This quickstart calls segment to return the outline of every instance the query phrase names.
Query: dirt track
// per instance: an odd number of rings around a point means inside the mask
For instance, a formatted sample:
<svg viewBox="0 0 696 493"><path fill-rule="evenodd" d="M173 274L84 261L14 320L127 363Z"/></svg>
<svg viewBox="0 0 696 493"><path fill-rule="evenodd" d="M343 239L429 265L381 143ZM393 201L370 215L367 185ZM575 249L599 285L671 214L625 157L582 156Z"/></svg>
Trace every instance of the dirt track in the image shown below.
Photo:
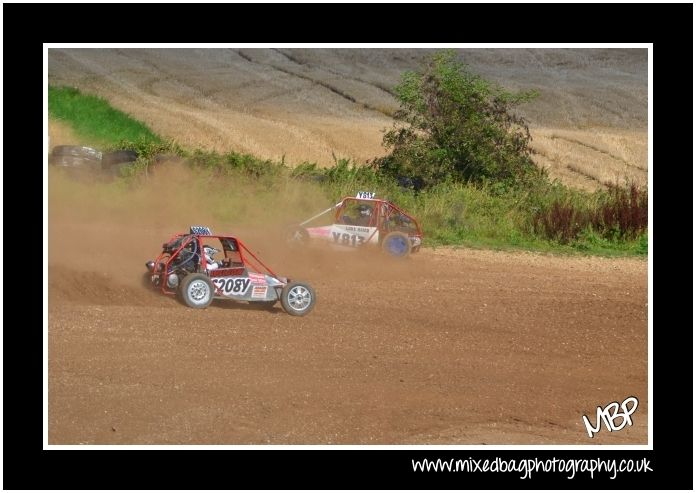
<svg viewBox="0 0 696 493"><path fill-rule="evenodd" d="M290 317L277 306L273 313L235 304L214 305L205 310L188 309L175 300L153 294L138 285L144 262L156 252L170 226L139 230L137 225L83 221L54 216L49 227L49 444L646 444L647 438L647 265L646 261L572 258L465 250L427 250L402 263L386 263L380 257L321 252L298 256L286 255L279 246L252 236L248 241L282 274L312 282L319 301L314 312L303 318ZM612 434L604 428L594 439L588 439L581 417L611 402L633 395L641 401L632 426ZM80 238L81 252L75 251L75 238Z"/></svg>

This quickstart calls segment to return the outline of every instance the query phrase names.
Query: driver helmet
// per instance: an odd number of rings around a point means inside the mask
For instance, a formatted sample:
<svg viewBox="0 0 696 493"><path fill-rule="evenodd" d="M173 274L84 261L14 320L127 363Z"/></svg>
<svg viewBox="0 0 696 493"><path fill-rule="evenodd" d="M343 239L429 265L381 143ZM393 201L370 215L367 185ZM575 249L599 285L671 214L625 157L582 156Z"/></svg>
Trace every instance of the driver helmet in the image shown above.
<svg viewBox="0 0 696 493"><path fill-rule="evenodd" d="M362 204L358 206L358 210L361 217L370 217L372 213L372 209L369 205Z"/></svg>
<svg viewBox="0 0 696 493"><path fill-rule="evenodd" d="M203 250L205 255L208 262L213 262L212 258L214 254L219 252L220 250L208 245L204 245Z"/></svg>

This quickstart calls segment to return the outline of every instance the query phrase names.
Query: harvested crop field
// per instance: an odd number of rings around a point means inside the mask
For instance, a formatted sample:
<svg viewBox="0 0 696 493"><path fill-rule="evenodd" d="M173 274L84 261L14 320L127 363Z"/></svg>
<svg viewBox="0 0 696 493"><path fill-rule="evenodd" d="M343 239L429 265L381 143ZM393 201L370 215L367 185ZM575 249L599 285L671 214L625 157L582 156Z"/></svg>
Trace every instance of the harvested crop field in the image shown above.
<svg viewBox="0 0 696 493"><path fill-rule="evenodd" d="M203 147L220 151L234 150L295 164L308 160L331 166L335 158L353 158L360 163L383 154L381 130L391 127L397 103L391 92L403 71L416 68L421 58L433 50L414 49L49 49L49 84L70 85L107 99L111 104L149 125L156 132L191 148ZM603 184L627 179L643 183L647 182L647 124L648 66L646 49L463 49L460 56L474 71L510 89L539 91L540 97L520 110L530 121L537 164L549 169L551 176L579 188L594 189Z"/></svg>

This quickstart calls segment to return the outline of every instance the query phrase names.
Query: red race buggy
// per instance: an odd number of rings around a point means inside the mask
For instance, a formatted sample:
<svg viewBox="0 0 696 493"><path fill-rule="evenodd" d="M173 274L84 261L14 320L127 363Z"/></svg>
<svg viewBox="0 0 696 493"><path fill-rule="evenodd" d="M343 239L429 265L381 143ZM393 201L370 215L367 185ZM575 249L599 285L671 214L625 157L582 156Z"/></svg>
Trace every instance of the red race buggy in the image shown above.
<svg viewBox="0 0 696 493"><path fill-rule="evenodd" d="M315 292L310 285L278 276L247 248L239 238L228 235L213 235L209 228L201 226L191 226L189 233L176 234L163 245L161 253L153 260L146 262L147 271L146 278L150 285L165 294L176 295L188 306L194 308L206 308L215 299L242 301L272 307L279 300L286 313L296 316L304 316L313 309L316 299Z"/></svg>

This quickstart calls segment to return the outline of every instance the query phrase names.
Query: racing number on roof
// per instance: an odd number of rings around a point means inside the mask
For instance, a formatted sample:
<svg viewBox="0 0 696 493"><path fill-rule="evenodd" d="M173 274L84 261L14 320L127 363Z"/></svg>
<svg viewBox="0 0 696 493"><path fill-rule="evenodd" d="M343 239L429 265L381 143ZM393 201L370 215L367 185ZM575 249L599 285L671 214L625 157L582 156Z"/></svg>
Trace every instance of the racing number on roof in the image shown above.
<svg viewBox="0 0 696 493"><path fill-rule="evenodd" d="M215 278L211 280L224 295L242 295L246 293L250 284L250 278L230 277L226 277L224 278Z"/></svg>

